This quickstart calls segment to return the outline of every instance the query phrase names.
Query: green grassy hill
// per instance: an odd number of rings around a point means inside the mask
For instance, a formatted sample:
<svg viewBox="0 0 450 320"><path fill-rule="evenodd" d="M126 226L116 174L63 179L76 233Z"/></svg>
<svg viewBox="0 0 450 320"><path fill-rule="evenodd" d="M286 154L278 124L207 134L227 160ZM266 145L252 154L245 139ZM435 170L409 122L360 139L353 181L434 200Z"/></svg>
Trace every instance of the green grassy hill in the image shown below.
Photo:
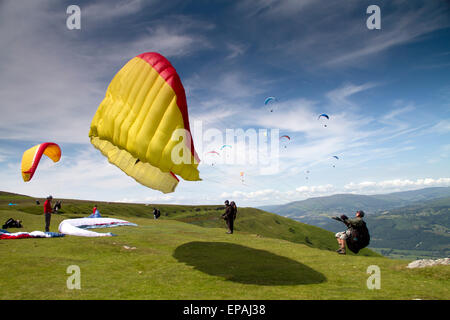
<svg viewBox="0 0 450 320"><path fill-rule="evenodd" d="M118 237L90 238L67 236L62 238L38 239L0 240L1 263L0 268L0 299L363 299L449 299L450 272L447 266L408 270L405 261L386 259L367 250L366 255L339 255L329 249L334 241L333 234L252 208L240 208L235 235L225 234L224 223L217 217L222 213L221 206L157 206L162 212L161 219L153 220L151 206L132 204L97 203L103 215L126 219L139 225L138 227L119 227L112 230ZM34 198L17 198L18 206L8 206L10 195L0 194L0 222L12 217L24 221L24 228L10 231L25 231L42 230L45 224L41 206L34 205ZM91 212L93 203L88 201L63 200L63 213L52 215L51 231L56 231L60 221L67 218L86 216ZM381 290L369 290L365 284L368 278L367 267L375 264L381 268ZM72 265L80 266L81 273L81 290L69 290L66 285L68 277L67 268Z"/></svg>

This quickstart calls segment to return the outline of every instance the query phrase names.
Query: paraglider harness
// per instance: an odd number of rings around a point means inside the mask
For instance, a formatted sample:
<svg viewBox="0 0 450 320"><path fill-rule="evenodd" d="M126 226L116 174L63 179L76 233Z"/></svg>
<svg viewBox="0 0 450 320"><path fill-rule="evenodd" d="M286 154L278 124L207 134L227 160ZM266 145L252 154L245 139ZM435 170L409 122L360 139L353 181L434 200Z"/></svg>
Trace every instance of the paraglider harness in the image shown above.
<svg viewBox="0 0 450 320"><path fill-rule="evenodd" d="M358 228L353 226L347 222L348 217L344 215L340 217L332 217L332 219L342 222L347 226L350 232L350 236L346 240L347 247L356 254L362 249L369 245L370 241L370 235L367 227L365 222L361 220L361 224Z"/></svg>
<svg viewBox="0 0 450 320"><path fill-rule="evenodd" d="M2 229L13 228L22 228L21 221L19 220L14 220L13 218L9 218L2 227Z"/></svg>

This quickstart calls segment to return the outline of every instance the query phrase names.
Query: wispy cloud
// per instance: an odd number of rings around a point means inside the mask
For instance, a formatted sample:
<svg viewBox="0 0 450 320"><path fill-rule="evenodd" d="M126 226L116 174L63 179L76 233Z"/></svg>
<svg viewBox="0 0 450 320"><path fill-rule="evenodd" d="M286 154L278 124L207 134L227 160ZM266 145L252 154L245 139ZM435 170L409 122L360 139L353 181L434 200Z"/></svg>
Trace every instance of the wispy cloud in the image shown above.
<svg viewBox="0 0 450 320"><path fill-rule="evenodd" d="M82 11L83 19L89 20L89 24L95 23L98 24L102 24L113 21L113 19L117 19L135 14L141 10L144 6L144 2L140 0L124 0L119 2L115 1L101 1L82 6Z"/></svg>
<svg viewBox="0 0 450 320"><path fill-rule="evenodd" d="M237 5L238 10L245 12L248 17L254 17L256 16L261 19L278 19L287 17L298 16L301 11L310 4L316 2L313 0L297 0L299 1L283 0L280 1L276 0L269 0L259 1L256 3L253 1L247 0L243 0L245 1L240 1Z"/></svg>
<svg viewBox="0 0 450 320"><path fill-rule="evenodd" d="M383 10L382 32L377 33L373 33L369 36L364 35L368 35L367 31L354 34L347 39L352 39L353 46L349 43L347 52L343 51L334 58L325 62L324 65L331 66L337 66L352 63L366 59L397 46L416 41L422 36L439 29L448 27L449 23L445 16L446 14L440 10L440 6L423 6L419 8L409 8L403 4L399 4L399 6L390 10ZM340 36L350 36L348 34Z"/></svg>
<svg viewBox="0 0 450 320"><path fill-rule="evenodd" d="M355 103L350 100L350 97L358 93L360 93L375 87L378 85L374 83L368 83L357 85L351 83L347 83L341 87L330 91L326 95L332 105L333 106L337 106L341 109L351 107L355 107Z"/></svg>
<svg viewBox="0 0 450 320"><path fill-rule="evenodd" d="M442 134L450 132L450 121L449 119L445 119L440 121L428 130L428 132L434 133L438 133Z"/></svg>
<svg viewBox="0 0 450 320"><path fill-rule="evenodd" d="M226 59L233 59L242 55L245 54L246 51L248 47L248 45L233 43L230 42L226 44L227 49L231 52L227 55Z"/></svg>
<svg viewBox="0 0 450 320"><path fill-rule="evenodd" d="M332 68L357 68L370 65L371 61L375 59L383 58L390 49L422 39L426 35L437 30L447 28L450 24L447 18L448 10L443 3L438 2L420 1L413 4L402 1L397 1L381 6L382 14L382 30L368 30L366 26L367 15L365 15L367 7L372 4L368 1L358 1L334 2L323 0L309 1L273 1L261 1L256 4L252 1L242 1L236 5L238 13L257 24L271 26L264 29L265 38L258 44L266 51L268 59L273 56L274 52L281 50L285 54L286 62L294 62L309 69ZM293 34L291 30L297 30Z"/></svg>
<svg viewBox="0 0 450 320"><path fill-rule="evenodd" d="M415 108L415 107L411 105L406 105L408 106L398 108L391 111L385 115L383 116L382 120L385 121L397 120L398 116L402 114L412 112Z"/></svg>

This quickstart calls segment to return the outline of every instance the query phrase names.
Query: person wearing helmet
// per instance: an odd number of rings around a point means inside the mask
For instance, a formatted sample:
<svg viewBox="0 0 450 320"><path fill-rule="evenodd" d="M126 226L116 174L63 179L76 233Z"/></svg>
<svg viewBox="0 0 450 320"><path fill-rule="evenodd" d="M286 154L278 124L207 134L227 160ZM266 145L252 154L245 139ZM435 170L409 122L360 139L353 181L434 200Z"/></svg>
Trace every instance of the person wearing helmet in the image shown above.
<svg viewBox="0 0 450 320"><path fill-rule="evenodd" d="M45 225L45 231L48 232L49 232L50 223L51 219L51 215L53 211L51 202L53 198L51 195L47 197L47 199L44 204Z"/></svg>
<svg viewBox="0 0 450 320"><path fill-rule="evenodd" d="M338 232L335 236L337 240L340 247L337 251L340 254L346 254L346 250L345 246L348 239L352 237L352 231L356 229L357 230L365 226L365 222L363 221L364 213L362 210L358 210L355 214L355 218L350 219L345 215L341 215L340 218L334 216L333 219L343 222L348 228L346 231Z"/></svg>

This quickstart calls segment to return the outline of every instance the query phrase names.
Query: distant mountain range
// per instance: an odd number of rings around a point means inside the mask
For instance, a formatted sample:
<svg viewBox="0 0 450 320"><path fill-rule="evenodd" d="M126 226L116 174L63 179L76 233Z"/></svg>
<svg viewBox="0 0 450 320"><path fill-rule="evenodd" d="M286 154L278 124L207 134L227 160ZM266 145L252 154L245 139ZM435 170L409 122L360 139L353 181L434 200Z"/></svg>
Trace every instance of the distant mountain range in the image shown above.
<svg viewBox="0 0 450 320"><path fill-rule="evenodd" d="M368 214L381 212L387 210L404 206L423 201L446 197L450 197L450 187L435 187L417 190L375 195L339 194L330 196L310 198L302 201L297 201L282 205L272 205L259 207L257 208L272 212L276 211L276 213L287 217L298 218L311 215L324 214L328 216L340 214L351 214L358 210L362 210Z"/></svg>
<svg viewBox="0 0 450 320"><path fill-rule="evenodd" d="M398 255L399 250L408 251L411 255L449 256L450 252L450 187L436 187L411 191L374 195L339 194L325 197L318 197L289 203L284 205L259 207L261 209L294 219L301 222L320 227L333 232L341 231L345 226L329 217L345 214L350 217L358 210L363 210L366 214L365 219L368 225L372 238L370 248L380 248L379 252L386 254L392 253Z"/></svg>

